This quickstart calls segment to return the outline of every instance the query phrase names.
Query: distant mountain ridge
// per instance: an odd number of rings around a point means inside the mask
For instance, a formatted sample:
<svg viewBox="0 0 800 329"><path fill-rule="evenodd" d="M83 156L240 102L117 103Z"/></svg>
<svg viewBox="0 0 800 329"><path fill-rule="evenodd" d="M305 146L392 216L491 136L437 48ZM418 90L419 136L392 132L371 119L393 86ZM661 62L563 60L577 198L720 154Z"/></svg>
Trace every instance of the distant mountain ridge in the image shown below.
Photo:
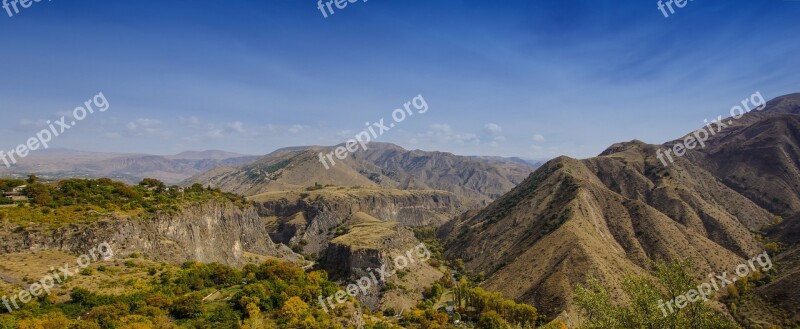
<svg viewBox="0 0 800 329"><path fill-rule="evenodd" d="M171 159L206 159L221 160L235 158L249 157L250 155L241 154L237 153L224 151L220 150L207 150L203 151L186 151L179 153L175 155L164 156Z"/></svg>
<svg viewBox="0 0 800 329"><path fill-rule="evenodd" d="M195 174L209 170L219 166L229 166L243 164L257 159L258 157L216 150L183 152L175 155L158 155L115 153L89 152L66 149L51 149L34 152L10 168L0 166L0 176L6 177L15 176L19 177L34 173L45 178L58 178L79 177L94 178L107 177L129 183L137 183L144 178L155 178L163 181L168 184L175 184Z"/></svg>
<svg viewBox="0 0 800 329"><path fill-rule="evenodd" d="M304 189L315 184L343 186L368 186L407 190L423 189L448 191L456 194L468 208L487 204L511 189L524 179L536 167L505 158L459 156L445 152L410 151L394 144L373 142L369 144L367 150L359 150L327 169L319 161L319 153L327 154L336 148L315 146L286 148L277 150L253 162L235 167L219 167L187 179L181 184L188 185L196 183L218 187L225 191L246 195L254 195L266 192Z"/></svg>

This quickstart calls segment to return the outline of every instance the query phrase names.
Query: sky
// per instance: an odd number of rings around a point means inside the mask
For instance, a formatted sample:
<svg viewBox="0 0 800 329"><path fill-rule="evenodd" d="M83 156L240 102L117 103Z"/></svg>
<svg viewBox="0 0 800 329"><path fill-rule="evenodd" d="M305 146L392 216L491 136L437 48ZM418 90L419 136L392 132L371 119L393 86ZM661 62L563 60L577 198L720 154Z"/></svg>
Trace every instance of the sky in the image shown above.
<svg viewBox="0 0 800 329"><path fill-rule="evenodd" d="M517 156L530 159L545 159L563 155L579 158L593 157L613 143L635 139L657 144L681 137L758 91L768 99L800 90L800 2L783 0L722 1L694 0L665 17L655 1L561 0L557 1L355 0L341 9L332 4L333 14L313 0L176 1L42 0L16 12L0 11L0 48L5 56L0 71L0 150L12 150L64 115L69 123L74 109L101 92L109 104L108 111L91 113L48 143L49 147L104 152L172 154L187 150L217 149L248 154L265 154L282 147L306 145L334 145L348 140L382 118L396 125L375 139L411 149L446 151L464 155ZM427 105L423 114L412 106L403 122L395 122L391 115L416 97Z"/></svg>

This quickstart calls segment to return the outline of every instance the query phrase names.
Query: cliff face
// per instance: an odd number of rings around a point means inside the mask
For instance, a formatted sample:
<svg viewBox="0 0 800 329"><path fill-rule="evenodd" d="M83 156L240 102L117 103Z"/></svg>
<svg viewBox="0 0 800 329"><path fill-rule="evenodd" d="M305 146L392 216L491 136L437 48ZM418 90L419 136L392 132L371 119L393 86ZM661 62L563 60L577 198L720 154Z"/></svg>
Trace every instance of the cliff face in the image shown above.
<svg viewBox="0 0 800 329"><path fill-rule="evenodd" d="M361 212L386 221L394 221L408 227L427 226L439 226L462 211L462 205L456 196L447 192L435 191L365 190L330 191L326 189L305 193L301 196L294 192L253 197L259 215L271 220L271 237L277 242L287 244L301 248L304 253L320 253L325 250L332 239L346 232L354 214Z"/></svg>
<svg viewBox="0 0 800 329"><path fill-rule="evenodd" d="M127 255L135 252L151 259L173 263L188 261L215 262L230 265L242 265L248 261L247 253L284 259L300 264L302 258L284 245L275 244L270 240L263 221L254 208L240 209L231 203L219 201L210 201L205 203L185 206L179 214L173 215L160 214L151 219L139 219L119 218L83 225L71 225L55 229L38 226L28 227L24 229L12 227L8 224L0 224L0 252L4 253L55 249L81 254L104 241L108 242L116 254Z"/></svg>
<svg viewBox="0 0 800 329"><path fill-rule="evenodd" d="M426 261L432 256L426 246L418 241L410 230L396 222L380 220L361 212L352 215L354 223L350 228L349 232L332 240L327 249L321 264L334 278L340 278L343 284L364 284L371 278L370 287L361 291L356 297L359 302L373 310L379 309L384 310L390 308L397 310L411 308L419 302L424 288L431 285L443 275ZM404 289L393 288L402 286Z"/></svg>

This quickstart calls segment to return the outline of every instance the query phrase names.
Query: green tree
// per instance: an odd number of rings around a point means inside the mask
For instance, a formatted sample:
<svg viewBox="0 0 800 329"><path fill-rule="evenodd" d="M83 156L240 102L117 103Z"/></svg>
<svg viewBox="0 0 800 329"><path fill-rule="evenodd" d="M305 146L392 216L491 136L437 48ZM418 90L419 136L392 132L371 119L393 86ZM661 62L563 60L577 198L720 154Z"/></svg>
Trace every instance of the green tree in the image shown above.
<svg viewBox="0 0 800 329"><path fill-rule="evenodd" d="M4 192L8 192L12 190L14 188L25 184L25 181L24 181L20 179L0 179L0 191Z"/></svg>
<svg viewBox="0 0 800 329"><path fill-rule="evenodd" d="M197 294L193 293L177 298L173 304L171 308L170 313L177 318L182 319L189 319L198 317L202 315L203 311L202 298Z"/></svg>
<svg viewBox="0 0 800 329"><path fill-rule="evenodd" d="M489 311L481 314L480 318L476 326L481 329L506 329L510 328L509 324L498 314L494 311Z"/></svg>
<svg viewBox="0 0 800 329"><path fill-rule="evenodd" d="M166 186L164 183L157 179L151 178L145 178L138 184L143 187L155 189L156 192L159 193L163 192L166 188Z"/></svg>
<svg viewBox="0 0 800 329"><path fill-rule="evenodd" d="M607 287L598 280L593 278L583 285L577 287L573 302L584 311L587 321L582 328L720 328L718 329L738 327L715 312L701 301L690 303L684 308L673 307L673 313L664 305L678 296L685 295L690 289L696 289L697 285L690 274L691 263L687 262L668 263L656 263L652 274L655 279L642 275L625 274L622 283L622 290L629 302L625 304L615 303Z"/></svg>
<svg viewBox="0 0 800 329"><path fill-rule="evenodd" d="M28 198L32 199L33 203L44 206L52 203L53 201L52 193L51 192L52 188L44 184L38 183L34 183L27 186L23 192Z"/></svg>

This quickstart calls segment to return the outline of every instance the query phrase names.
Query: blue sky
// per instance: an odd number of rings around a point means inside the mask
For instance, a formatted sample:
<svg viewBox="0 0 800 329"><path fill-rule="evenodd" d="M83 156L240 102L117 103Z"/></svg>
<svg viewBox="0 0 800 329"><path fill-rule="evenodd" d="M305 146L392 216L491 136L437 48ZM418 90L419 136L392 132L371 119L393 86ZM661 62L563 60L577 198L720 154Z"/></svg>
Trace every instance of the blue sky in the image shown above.
<svg viewBox="0 0 800 329"><path fill-rule="evenodd" d="M3 116L0 149L9 150L43 128L46 120L53 120L102 91L112 106L106 112L93 114L50 143L51 147L101 151L171 154L186 150L220 149L251 154L264 154L281 147L301 145L334 145L351 137L367 123L390 117L392 111L421 93L431 108L424 114L411 116L378 139L412 149L451 151L458 154L515 156L543 158L565 155L580 158L594 156L615 142L637 139L660 144L702 126L703 119L715 117L758 90L767 98L800 91L800 2L773 0L731 1L695 0L665 19L654 1L440 1L359 0L325 18L312 0L260 1L159 1L43 0L9 17L0 11L0 44L5 60L0 72L0 110Z"/></svg>

